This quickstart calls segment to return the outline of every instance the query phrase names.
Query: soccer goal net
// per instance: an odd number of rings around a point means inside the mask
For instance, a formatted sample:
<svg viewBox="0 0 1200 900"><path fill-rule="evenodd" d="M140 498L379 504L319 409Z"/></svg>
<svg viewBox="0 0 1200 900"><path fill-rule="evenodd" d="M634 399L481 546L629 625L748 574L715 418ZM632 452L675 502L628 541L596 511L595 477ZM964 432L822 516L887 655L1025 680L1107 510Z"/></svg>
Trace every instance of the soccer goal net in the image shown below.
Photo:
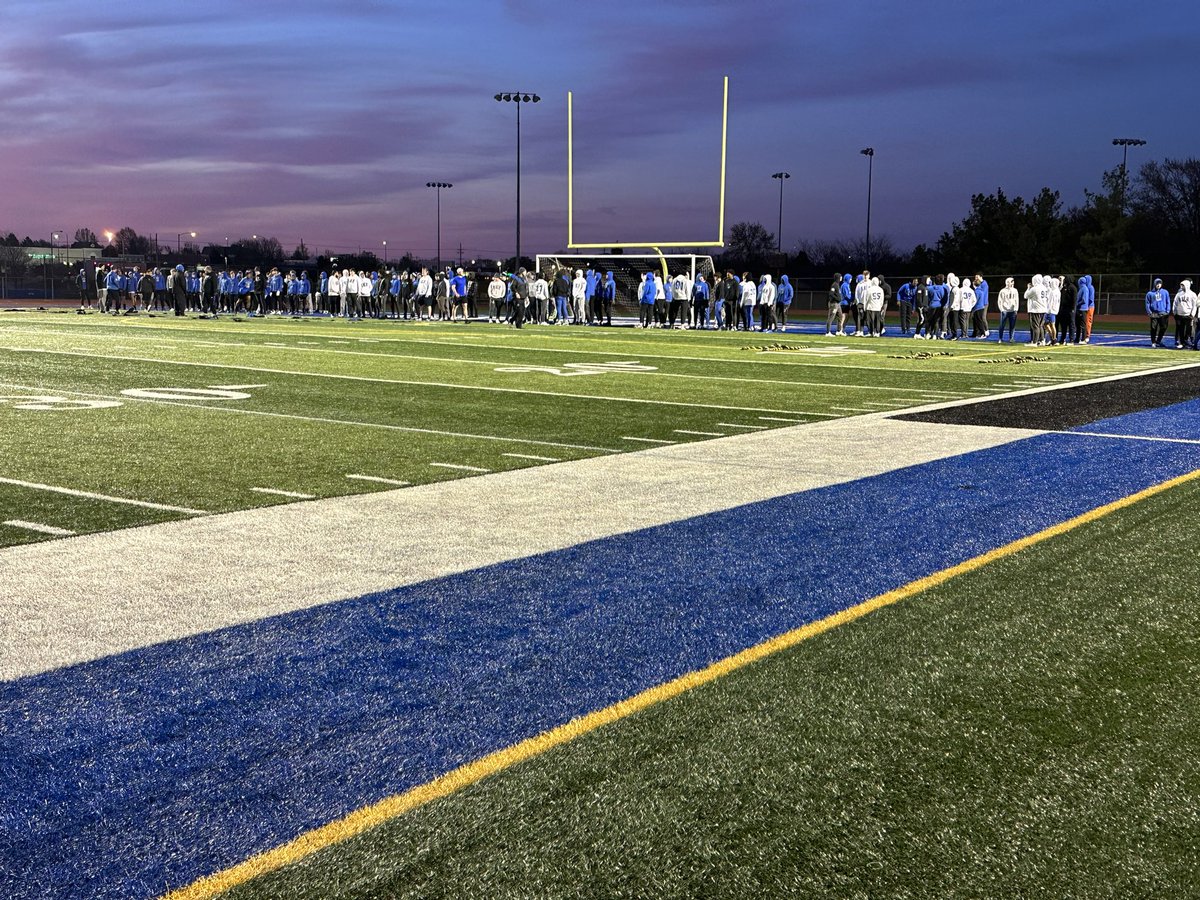
<svg viewBox="0 0 1200 900"><path fill-rule="evenodd" d="M686 274L693 283L698 275L703 275L711 286L715 269L711 256L690 254L602 254L590 255L568 254L557 255L539 254L535 262L538 271L551 280L554 272L561 268L568 269L573 275L575 270L599 272L603 281L606 272L612 272L617 286L616 306L625 310L637 306L640 285L648 271L655 271L661 279L665 264L668 280L681 273Z"/></svg>

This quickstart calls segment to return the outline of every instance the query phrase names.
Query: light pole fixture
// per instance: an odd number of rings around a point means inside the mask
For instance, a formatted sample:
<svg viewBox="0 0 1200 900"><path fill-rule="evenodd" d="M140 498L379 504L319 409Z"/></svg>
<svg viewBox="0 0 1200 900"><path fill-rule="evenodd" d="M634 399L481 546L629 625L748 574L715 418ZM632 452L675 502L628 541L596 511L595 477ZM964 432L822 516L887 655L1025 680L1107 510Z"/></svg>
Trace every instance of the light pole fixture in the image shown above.
<svg viewBox="0 0 1200 900"><path fill-rule="evenodd" d="M535 93L521 92L506 92L494 94L494 99L498 102L511 102L516 104L517 141L516 148L516 255L514 265L514 270L520 268L521 248L521 158L520 125L520 108L523 103L540 102L540 96Z"/></svg>
<svg viewBox="0 0 1200 900"><path fill-rule="evenodd" d="M1138 147L1146 145L1146 140L1135 138L1117 138L1112 140L1112 145L1123 147L1123 153L1122 172L1123 176L1127 175L1127 170L1128 148L1131 146Z"/></svg>
<svg viewBox="0 0 1200 900"><path fill-rule="evenodd" d="M50 250L47 263L44 267L44 276L47 283L45 289L48 294L50 299L54 299L54 285L53 280L49 275L49 265L53 263L54 257L55 242L60 236L60 231L55 231L51 233Z"/></svg>
<svg viewBox="0 0 1200 900"><path fill-rule="evenodd" d="M781 252L782 244L782 223L783 201L783 188L784 182L791 177L790 173L781 171L773 174L771 177L779 180L780 186L779 213L779 221L777 235L777 252Z"/></svg>
<svg viewBox="0 0 1200 900"><path fill-rule="evenodd" d="M435 269L440 271L440 240L441 236L440 215L440 193L442 189L449 189L453 187L453 184L444 182L427 182L426 187L436 189L437 193L437 245Z"/></svg>
<svg viewBox="0 0 1200 900"><path fill-rule="evenodd" d="M386 268L388 259L387 252L387 242L385 239L382 243L384 255L384 263Z"/></svg>
<svg viewBox="0 0 1200 900"><path fill-rule="evenodd" d="M866 246L865 251L868 264L871 264L871 242L870 238L871 230L872 183L873 179L873 159L875 152L873 147L867 147L860 151L861 154L868 157L869 163L868 186L868 197L866 227Z"/></svg>
<svg viewBox="0 0 1200 900"><path fill-rule="evenodd" d="M193 231L189 232L177 233L177 255L181 255L181 237L187 235L194 239L197 235L197 233Z"/></svg>

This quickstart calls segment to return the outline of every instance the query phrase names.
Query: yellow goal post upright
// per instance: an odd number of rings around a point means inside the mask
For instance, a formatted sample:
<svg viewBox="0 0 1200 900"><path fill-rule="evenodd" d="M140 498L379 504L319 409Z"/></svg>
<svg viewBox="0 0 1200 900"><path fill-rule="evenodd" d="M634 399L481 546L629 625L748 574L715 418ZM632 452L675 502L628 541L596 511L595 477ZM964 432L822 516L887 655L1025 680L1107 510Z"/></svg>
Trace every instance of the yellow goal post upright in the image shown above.
<svg viewBox="0 0 1200 900"><path fill-rule="evenodd" d="M623 251L630 249L649 250L661 260L664 277L668 271L664 248L683 249L697 249L707 247L724 248L724 228L727 158L729 80L729 76L724 76L721 116L721 135L717 231L715 239L707 240L630 242L626 241L598 242L579 242L575 240L574 219L573 99L573 92L567 92L568 133L568 198L567 247L569 251L576 250ZM694 257L690 267L693 280L696 272L695 259L707 259L711 267L711 257Z"/></svg>

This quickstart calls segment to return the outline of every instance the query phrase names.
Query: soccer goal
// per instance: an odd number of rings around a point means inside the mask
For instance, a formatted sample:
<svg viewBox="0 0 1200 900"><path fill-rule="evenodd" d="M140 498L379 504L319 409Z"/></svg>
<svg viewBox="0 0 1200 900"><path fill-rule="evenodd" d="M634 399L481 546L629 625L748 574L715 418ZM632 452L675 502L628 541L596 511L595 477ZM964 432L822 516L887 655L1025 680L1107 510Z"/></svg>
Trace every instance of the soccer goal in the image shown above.
<svg viewBox="0 0 1200 900"><path fill-rule="evenodd" d="M539 254L536 258L536 270L550 280L559 268L569 269L573 277L575 270L598 272L603 281L606 272L612 272L617 288L617 306L628 307L637 305L640 286L647 272L652 271L668 281L681 273L685 274L693 283L698 275L702 275L712 285L715 270L712 257L707 255L685 254Z"/></svg>

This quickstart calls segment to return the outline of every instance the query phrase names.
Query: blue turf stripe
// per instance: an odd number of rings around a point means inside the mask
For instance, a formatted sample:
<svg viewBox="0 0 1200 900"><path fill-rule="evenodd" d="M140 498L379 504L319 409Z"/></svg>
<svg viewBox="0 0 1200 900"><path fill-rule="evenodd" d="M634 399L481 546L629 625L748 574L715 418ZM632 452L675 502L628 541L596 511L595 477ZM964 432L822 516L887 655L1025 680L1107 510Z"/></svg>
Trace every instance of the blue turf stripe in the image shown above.
<svg viewBox="0 0 1200 900"><path fill-rule="evenodd" d="M756 504L123 654L0 686L0 884L6 897L148 897L234 863L372 801L419 784L449 769L803 624L1194 468L1192 447L1048 434L1007 446Z"/></svg>
<svg viewBox="0 0 1200 900"><path fill-rule="evenodd" d="M1102 420L1072 429L1076 431L1195 440L1200 439L1200 400L1192 400Z"/></svg>

